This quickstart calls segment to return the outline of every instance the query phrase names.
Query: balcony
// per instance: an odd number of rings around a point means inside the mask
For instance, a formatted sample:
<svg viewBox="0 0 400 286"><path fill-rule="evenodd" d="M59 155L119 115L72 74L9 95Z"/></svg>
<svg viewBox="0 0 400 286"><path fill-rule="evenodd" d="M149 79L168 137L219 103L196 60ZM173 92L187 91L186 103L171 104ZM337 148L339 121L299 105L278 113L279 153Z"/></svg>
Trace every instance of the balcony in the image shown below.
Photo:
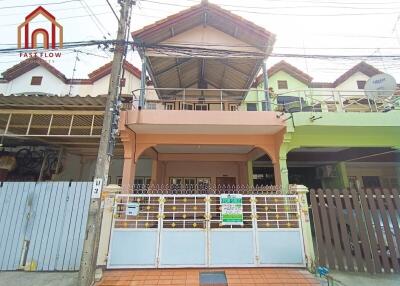
<svg viewBox="0 0 400 286"><path fill-rule="evenodd" d="M205 89L183 88L146 88L145 96L146 100L144 110L192 111L268 111L268 102L265 98L265 91L261 89ZM400 94L396 93L391 96L378 95L371 97L367 96L364 90L344 90L322 89L309 89L307 90L293 90L285 92L275 93L270 93L270 111L274 111L287 113L304 112L386 112L396 109L400 109ZM133 91L133 99L130 105L126 109L137 110L140 90Z"/></svg>

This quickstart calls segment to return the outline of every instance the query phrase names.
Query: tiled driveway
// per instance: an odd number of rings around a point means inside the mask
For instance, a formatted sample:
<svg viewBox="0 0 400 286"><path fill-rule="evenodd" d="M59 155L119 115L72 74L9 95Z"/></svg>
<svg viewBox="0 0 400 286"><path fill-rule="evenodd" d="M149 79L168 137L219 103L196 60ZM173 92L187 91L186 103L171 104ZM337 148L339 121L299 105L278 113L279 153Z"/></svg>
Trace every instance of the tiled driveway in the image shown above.
<svg viewBox="0 0 400 286"><path fill-rule="evenodd" d="M276 268L231 268L227 269L153 269L147 270L143 269L133 270L108 270L104 272L103 279L95 286L108 286L123 285L127 286L140 285L147 285L151 286L158 285L169 285L180 286L187 285L200 286L199 277L199 272L220 271L225 271L229 286L241 286L282 285L301 286L312 285L321 285L318 281L314 279L312 275L305 270L298 269ZM203 284L206 285L213 285L217 286L217 284Z"/></svg>

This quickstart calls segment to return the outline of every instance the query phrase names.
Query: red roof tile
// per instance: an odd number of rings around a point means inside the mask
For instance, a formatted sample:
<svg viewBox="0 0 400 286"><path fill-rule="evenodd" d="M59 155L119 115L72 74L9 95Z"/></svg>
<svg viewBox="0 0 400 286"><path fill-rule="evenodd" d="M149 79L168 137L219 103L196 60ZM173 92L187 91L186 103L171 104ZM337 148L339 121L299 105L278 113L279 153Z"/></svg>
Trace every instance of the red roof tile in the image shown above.
<svg viewBox="0 0 400 286"><path fill-rule="evenodd" d="M111 73L112 63L113 62L110 62L100 67L87 75L92 82L94 82L107 75ZM131 73L135 76L140 79L141 77L141 71L133 65L127 61L124 61L123 68Z"/></svg>
<svg viewBox="0 0 400 286"><path fill-rule="evenodd" d="M338 86L339 85L344 82L354 74L357 72L361 72L369 77L375 76L374 75L382 73L381 71L363 61L362 61L343 74L333 82L334 87Z"/></svg>

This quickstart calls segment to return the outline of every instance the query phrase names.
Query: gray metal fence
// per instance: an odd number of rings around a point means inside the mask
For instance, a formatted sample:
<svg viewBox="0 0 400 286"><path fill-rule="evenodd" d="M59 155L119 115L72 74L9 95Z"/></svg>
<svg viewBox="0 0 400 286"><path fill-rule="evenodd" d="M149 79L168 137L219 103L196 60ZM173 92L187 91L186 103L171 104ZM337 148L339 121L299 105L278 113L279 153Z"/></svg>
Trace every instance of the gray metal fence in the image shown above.
<svg viewBox="0 0 400 286"><path fill-rule="evenodd" d="M10 270L25 269L33 271L71 271L79 269L87 218L92 182L5 182L0 187L0 270Z"/></svg>

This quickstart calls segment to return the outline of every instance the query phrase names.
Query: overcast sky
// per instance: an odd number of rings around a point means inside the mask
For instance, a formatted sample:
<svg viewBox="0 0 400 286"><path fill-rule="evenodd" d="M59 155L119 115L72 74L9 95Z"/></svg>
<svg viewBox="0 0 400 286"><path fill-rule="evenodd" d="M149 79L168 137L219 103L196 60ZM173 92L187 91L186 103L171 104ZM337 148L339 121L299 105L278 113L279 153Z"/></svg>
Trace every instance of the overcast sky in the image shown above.
<svg viewBox="0 0 400 286"><path fill-rule="evenodd" d="M277 38L273 52L279 53L321 54L338 55L400 55L400 1L389 0L248 0L209 0L247 19L275 34ZM104 38L112 39L116 37L116 20L105 0L0 0L0 22L1 48L16 47L17 37L17 26L23 22L25 16L40 4L55 15L64 28L64 42L91 40L96 40ZM134 9L131 27L131 32L200 2L200 0L141 0ZM53 64L69 78L85 78L90 71L111 60L111 53L94 47L79 49L90 54L80 53L75 74L73 70L76 54L72 50L64 51L61 59L57 59ZM338 59L334 60L296 59L291 58L285 60L311 75L315 81L332 81L358 62L358 60ZM366 61L384 72L392 74L400 83L400 59L378 58ZM0 54L0 73L21 60L17 53ZM139 61L137 55L130 52L127 59L139 66ZM282 59L280 58L270 58L267 63L270 66ZM109 0L118 14L119 8L116 0ZM95 16L89 16L92 12Z"/></svg>

